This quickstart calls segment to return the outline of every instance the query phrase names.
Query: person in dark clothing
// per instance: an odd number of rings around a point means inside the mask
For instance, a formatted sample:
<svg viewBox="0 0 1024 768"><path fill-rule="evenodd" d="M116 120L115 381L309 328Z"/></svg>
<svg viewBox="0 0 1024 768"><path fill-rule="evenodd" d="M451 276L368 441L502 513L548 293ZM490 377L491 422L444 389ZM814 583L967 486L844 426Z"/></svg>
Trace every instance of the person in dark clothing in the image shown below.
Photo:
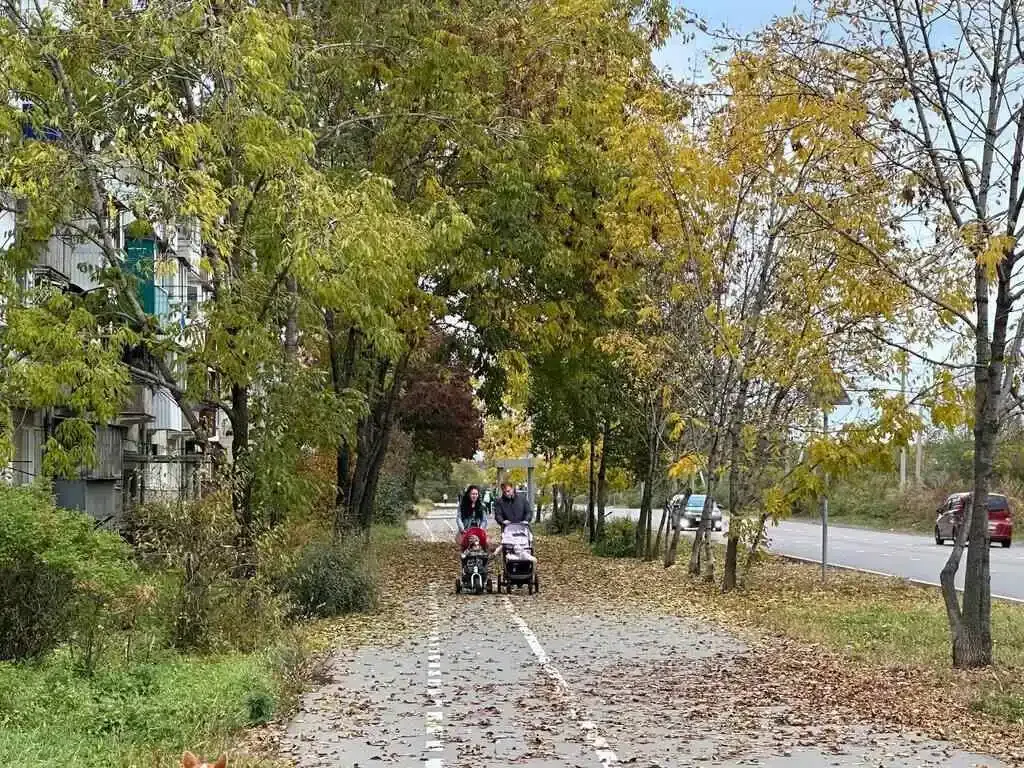
<svg viewBox="0 0 1024 768"><path fill-rule="evenodd" d="M468 529L473 527L486 528L488 512L482 500L479 488L471 484L461 496L457 520L459 533L461 534Z"/></svg>
<svg viewBox="0 0 1024 768"><path fill-rule="evenodd" d="M501 486L502 494L494 504L494 516L497 523L503 528L510 523L531 523L533 516L533 509L525 496L518 495L511 483L505 482Z"/></svg>

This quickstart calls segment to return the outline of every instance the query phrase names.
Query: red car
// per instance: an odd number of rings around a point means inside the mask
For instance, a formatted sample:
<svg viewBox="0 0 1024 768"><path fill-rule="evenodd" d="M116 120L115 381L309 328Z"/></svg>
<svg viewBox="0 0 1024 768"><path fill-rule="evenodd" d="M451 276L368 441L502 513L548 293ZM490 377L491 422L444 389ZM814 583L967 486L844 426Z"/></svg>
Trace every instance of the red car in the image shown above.
<svg viewBox="0 0 1024 768"><path fill-rule="evenodd" d="M954 541L962 521L965 506L970 503L971 494L964 492L951 495L937 511L935 527L935 541L937 545L943 545L947 539ZM1007 496L1000 494L989 494L987 498L988 522L988 533L991 542L999 542L1003 548L1011 547L1013 528L1013 517Z"/></svg>

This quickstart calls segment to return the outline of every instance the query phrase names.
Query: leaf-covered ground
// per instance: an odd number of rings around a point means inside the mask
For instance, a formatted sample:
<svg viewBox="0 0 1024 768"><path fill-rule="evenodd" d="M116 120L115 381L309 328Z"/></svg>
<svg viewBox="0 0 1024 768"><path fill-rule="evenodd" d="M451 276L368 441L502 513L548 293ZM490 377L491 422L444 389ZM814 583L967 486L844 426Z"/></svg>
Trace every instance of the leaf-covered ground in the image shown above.
<svg viewBox="0 0 1024 768"><path fill-rule="evenodd" d="M993 670L960 674L950 670L948 640L942 603L937 590L910 585L899 580L841 571L829 572L827 585L822 585L817 567L770 558L756 566L744 591L722 596L716 586L689 579L683 564L667 571L658 563L596 558L574 537L548 538L541 545L548 596L570 605L599 603L633 609L641 605L653 610L695 618L738 634L752 647L715 674L704 676L688 695L707 702L740 701L751 696L789 702L811 722L845 722L855 712L864 722L906 728L1013 761L1024 761L1024 608L1002 603L993 605L993 630L997 664Z"/></svg>
<svg viewBox="0 0 1024 768"><path fill-rule="evenodd" d="M332 620L320 622L306 631L308 640L312 647L311 668L304 671L307 687L319 687L329 682L328 667L349 658L359 648L393 648L422 629L420 617L410 609L411 601L423 590L424 584L438 572L447 573L451 572L452 555L450 545L420 545L402 537L380 542L377 551L380 594L377 609L371 613L349 615ZM293 764L287 757L280 757L282 740L289 722L296 713L288 711L266 726L250 730L237 746L238 759L230 764L235 768L285 766Z"/></svg>
<svg viewBox="0 0 1024 768"><path fill-rule="evenodd" d="M746 591L723 597L713 586L691 581L681 567L667 571L658 564L594 557L576 537L541 537L537 542L543 577L542 595L512 598L520 614L539 636L626 763L657 765L659 750L685 748L690 759L709 764L772 754L798 765L816 765L826 756L838 766L865 759L895 765L985 765L985 760L954 751L958 748L993 756L1011 764L1024 764L1024 725L1018 708L1024 652L1024 611L1000 605L994 611L998 668L975 674L954 674L948 667L942 611L936 592L883 578L838 572L822 587L815 568L772 559L757 566ZM284 765L330 765L357 749L380 748L382 765L411 758L416 737L399 723L421 721L406 710L417 702L416 672L425 619L415 608L432 580L447 590L453 570L453 544L404 541L385 547L380 566L387 574L380 612L322 626L322 646L337 646L320 680L321 688L307 696L289 732L283 722L255 733L246 748L254 754L277 755ZM459 663L446 659L457 727L450 723L448 749L459 750L453 765L471 753L486 761L524 763L564 756L572 745L555 735L565 727L564 716L545 700L543 676L524 687L522 675L513 687L527 714L497 716L493 706L504 696L508 657L500 652L502 624L501 598L442 595L442 612L480 628L480 663L499 682L458 677ZM531 736L519 757L500 752L502 718ZM646 738L639 737L633 724L638 717L649 724Z"/></svg>

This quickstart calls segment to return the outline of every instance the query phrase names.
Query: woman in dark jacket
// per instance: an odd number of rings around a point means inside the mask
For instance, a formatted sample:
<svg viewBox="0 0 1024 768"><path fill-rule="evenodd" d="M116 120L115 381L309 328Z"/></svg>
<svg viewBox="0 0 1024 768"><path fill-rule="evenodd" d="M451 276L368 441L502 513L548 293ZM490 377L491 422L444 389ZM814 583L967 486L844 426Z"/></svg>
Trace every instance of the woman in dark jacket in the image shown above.
<svg viewBox="0 0 1024 768"><path fill-rule="evenodd" d="M486 529L488 512L482 499L479 488L471 484L461 496L457 519L459 534L472 527L480 527Z"/></svg>

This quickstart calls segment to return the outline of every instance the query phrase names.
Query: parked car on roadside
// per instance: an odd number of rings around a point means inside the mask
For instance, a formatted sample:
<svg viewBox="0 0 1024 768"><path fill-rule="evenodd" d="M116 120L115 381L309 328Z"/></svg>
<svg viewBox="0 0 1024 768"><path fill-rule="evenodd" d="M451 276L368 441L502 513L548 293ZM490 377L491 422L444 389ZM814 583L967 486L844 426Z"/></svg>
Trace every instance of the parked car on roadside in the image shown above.
<svg viewBox="0 0 1024 768"><path fill-rule="evenodd" d="M680 524L683 529L696 529L699 525L703 511L706 495L702 494L695 494L690 496L680 517ZM712 500L711 521L711 527L715 530L721 531L723 527L723 518L722 511L718 504ZM672 498L670 503L674 506L683 503L684 494L678 494Z"/></svg>
<svg viewBox="0 0 1024 768"><path fill-rule="evenodd" d="M935 535L935 544L942 546L946 540L955 540L964 519L964 511L971 502L972 493L962 492L950 495L936 512ZM990 541L1006 548L1010 547L1012 542L1013 524L1012 510L1007 497L1001 494L989 494L987 498L988 530Z"/></svg>

